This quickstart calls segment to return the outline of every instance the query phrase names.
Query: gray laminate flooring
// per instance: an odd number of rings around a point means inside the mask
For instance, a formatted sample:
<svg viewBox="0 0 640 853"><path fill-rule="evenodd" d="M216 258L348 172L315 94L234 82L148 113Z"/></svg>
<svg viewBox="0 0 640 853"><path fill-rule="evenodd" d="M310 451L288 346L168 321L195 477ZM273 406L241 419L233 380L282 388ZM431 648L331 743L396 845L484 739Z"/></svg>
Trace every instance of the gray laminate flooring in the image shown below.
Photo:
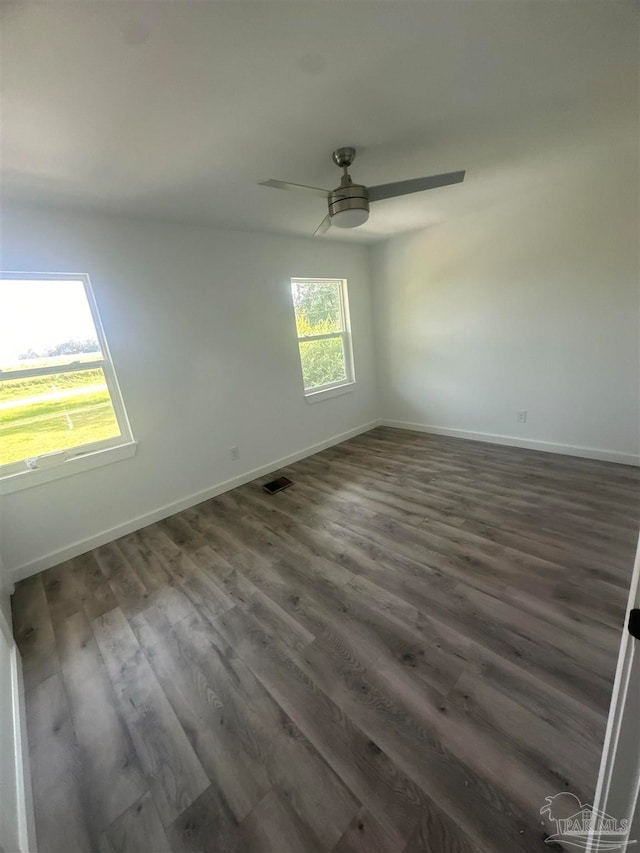
<svg viewBox="0 0 640 853"><path fill-rule="evenodd" d="M568 789L587 802L593 795L638 529L640 471L629 467L379 427L281 471L296 482L291 489L269 497L258 480L18 583L13 602L15 632L23 658L39 853L166 853L442 853L550 851L540 810L546 796Z"/></svg>

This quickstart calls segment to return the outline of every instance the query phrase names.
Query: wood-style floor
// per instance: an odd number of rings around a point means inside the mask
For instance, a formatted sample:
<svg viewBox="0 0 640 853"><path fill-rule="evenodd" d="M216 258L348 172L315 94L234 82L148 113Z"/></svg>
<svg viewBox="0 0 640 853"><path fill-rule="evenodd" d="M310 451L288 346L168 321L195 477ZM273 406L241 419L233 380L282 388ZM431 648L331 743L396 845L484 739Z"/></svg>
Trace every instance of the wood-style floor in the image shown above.
<svg viewBox="0 0 640 853"><path fill-rule="evenodd" d="M296 485L272 497L256 481L19 583L12 603L16 635L23 658L39 853L225 853L442 853L550 851L543 838L554 829L539 816L545 797L567 789L588 802L593 795L638 529L640 472L629 467L380 428L282 470Z"/></svg>

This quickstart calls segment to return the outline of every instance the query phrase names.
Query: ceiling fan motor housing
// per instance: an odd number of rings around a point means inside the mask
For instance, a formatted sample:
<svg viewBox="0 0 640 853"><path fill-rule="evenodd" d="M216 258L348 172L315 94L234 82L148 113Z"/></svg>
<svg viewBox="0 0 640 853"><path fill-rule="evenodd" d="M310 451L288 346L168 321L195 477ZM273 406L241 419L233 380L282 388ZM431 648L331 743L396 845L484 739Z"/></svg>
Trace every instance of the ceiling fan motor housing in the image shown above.
<svg viewBox="0 0 640 853"><path fill-rule="evenodd" d="M367 221L369 214L369 199L366 187L354 184L347 184L336 189L329 194L328 204L332 225L344 228L352 228L362 224Z"/></svg>

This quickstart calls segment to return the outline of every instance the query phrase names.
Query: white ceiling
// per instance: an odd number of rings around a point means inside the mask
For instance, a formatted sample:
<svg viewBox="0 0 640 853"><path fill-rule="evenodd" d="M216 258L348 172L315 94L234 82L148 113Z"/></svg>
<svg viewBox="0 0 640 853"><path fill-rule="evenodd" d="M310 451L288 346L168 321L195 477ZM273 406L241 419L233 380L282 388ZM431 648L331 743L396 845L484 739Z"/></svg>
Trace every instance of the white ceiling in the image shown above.
<svg viewBox="0 0 640 853"><path fill-rule="evenodd" d="M331 188L339 182L339 171L329 159L333 148L353 144L359 149L351 175L369 185L464 168L468 170L465 184L373 204L370 223L351 233L332 229L329 236L368 242L465 213L519 191L523 181L542 180L555 150L636 114L638 93L638 3L634 0L563 0L445 0L415 3L362 0L275 2L51 2L0 5L2 30L2 192L5 199L255 230L310 235L327 211L321 199L259 187L257 183L270 177Z"/></svg>

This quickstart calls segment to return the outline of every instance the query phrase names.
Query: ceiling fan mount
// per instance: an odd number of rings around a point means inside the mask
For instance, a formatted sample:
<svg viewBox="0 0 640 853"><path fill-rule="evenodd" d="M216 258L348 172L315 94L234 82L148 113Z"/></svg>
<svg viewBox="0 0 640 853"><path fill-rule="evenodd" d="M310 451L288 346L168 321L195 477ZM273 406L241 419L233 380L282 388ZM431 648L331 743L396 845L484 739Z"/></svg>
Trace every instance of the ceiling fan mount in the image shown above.
<svg viewBox="0 0 640 853"><path fill-rule="evenodd" d="M335 150L332 155L333 160L336 165L341 168L350 166L355 158L356 154L356 149L352 147L342 147Z"/></svg>
<svg viewBox="0 0 640 853"><path fill-rule="evenodd" d="M356 149L352 147L342 147L335 150L332 155L333 162L344 171L339 187L329 190L271 179L262 183L262 185L285 190L301 190L323 196L328 203L328 214L315 231L314 236L325 233L331 225L348 229L357 227L365 223L369 217L370 202L376 201L462 182L465 176L465 171L453 172L427 177L407 180L368 188L363 185L354 184L348 170L356 156Z"/></svg>

